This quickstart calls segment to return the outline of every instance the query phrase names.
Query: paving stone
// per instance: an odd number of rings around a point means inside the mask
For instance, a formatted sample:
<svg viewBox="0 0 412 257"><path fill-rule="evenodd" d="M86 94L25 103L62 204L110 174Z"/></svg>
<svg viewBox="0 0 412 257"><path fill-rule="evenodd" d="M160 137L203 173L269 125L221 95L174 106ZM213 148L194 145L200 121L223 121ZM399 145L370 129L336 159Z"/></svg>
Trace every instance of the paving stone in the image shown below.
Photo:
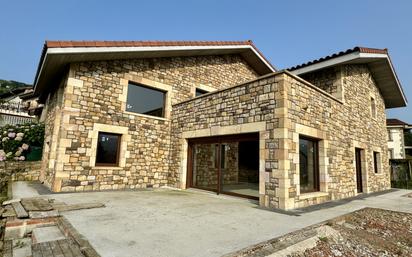
<svg viewBox="0 0 412 257"><path fill-rule="evenodd" d="M46 227L41 227L33 229L32 234L33 242L38 243L40 243L52 241L63 239L65 239L65 237L58 227L56 226L48 226Z"/></svg>

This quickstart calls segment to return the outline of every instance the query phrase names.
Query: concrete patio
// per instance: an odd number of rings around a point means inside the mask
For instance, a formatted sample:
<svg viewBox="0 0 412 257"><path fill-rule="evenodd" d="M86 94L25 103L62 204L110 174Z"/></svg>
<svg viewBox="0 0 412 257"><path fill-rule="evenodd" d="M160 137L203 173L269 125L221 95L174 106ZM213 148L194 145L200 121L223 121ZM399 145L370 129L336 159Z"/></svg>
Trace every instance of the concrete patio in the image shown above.
<svg viewBox="0 0 412 257"><path fill-rule="evenodd" d="M350 212L366 207L372 207L412 213L412 198L401 197L412 191L398 190L382 194L359 199L355 199L324 205L319 208L308 209L299 213L281 213L260 209L255 202L231 197L190 190L186 191L161 189L152 191L121 191L57 194L43 195L69 204L80 203L100 202L105 204L107 208L100 208L67 212L63 214L79 232L83 234L103 257L116 257L139 256L152 257L159 256L219 256L305 227ZM25 182L15 182L13 186L13 197L31 197L48 192L38 184L32 184Z"/></svg>

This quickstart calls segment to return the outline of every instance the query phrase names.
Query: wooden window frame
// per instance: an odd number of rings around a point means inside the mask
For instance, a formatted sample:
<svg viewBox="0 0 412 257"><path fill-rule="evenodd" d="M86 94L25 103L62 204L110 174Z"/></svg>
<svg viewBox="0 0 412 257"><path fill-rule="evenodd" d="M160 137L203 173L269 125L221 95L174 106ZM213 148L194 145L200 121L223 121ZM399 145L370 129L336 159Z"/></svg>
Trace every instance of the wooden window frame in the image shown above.
<svg viewBox="0 0 412 257"><path fill-rule="evenodd" d="M317 138L299 134L299 141L301 139L313 142L315 150L314 167L315 174L314 175L314 189L310 191L306 191L302 192L300 188L299 189L301 193L302 194L318 192L320 192L320 178L319 159L319 141L321 141ZM300 162L300 156L299 158L299 164ZM299 187L300 187L300 183L299 182ZM300 172L301 172L300 168L299 171Z"/></svg>
<svg viewBox="0 0 412 257"><path fill-rule="evenodd" d="M375 174L379 174L380 172L379 166L380 156L380 152L374 151L373 152L373 162L374 172Z"/></svg>
<svg viewBox="0 0 412 257"><path fill-rule="evenodd" d="M129 81L128 83L128 87L131 85L148 89L156 91L163 93L162 113L162 115L161 116L157 116L143 113L139 112L135 112L130 110L127 110L128 101L128 97L130 92L130 90L127 90L126 101L126 111L130 113L134 113L158 118L166 118L166 104L168 91L163 90L161 89L135 82Z"/></svg>
<svg viewBox="0 0 412 257"><path fill-rule="evenodd" d="M121 144L121 140L122 134L113 133L101 131L100 132L99 130L98 135L96 150L96 159L95 166L98 167L119 167L120 152L121 148L120 149ZM99 163L97 162L98 150L98 145L99 139L101 134L114 135L118 137L117 147L116 158L116 162L114 163Z"/></svg>

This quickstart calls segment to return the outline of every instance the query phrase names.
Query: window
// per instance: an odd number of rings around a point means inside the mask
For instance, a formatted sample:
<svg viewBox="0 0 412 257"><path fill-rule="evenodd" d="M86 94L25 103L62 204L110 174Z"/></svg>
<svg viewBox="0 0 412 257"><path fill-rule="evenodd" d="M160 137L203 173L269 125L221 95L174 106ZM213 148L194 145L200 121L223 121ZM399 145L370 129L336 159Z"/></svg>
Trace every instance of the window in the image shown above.
<svg viewBox="0 0 412 257"><path fill-rule="evenodd" d="M388 155L389 159L394 159L393 156L393 151L395 150L391 149L388 149Z"/></svg>
<svg viewBox="0 0 412 257"><path fill-rule="evenodd" d="M299 137L299 151L300 185L300 189L301 193L305 193L310 192L319 191L319 179L318 156L318 142L312 139L304 137Z"/></svg>
<svg viewBox="0 0 412 257"><path fill-rule="evenodd" d="M375 152L374 150L373 154L374 170L375 173L379 173L380 169L380 154L379 152Z"/></svg>
<svg viewBox="0 0 412 257"><path fill-rule="evenodd" d="M195 93L195 97L197 97L204 94L209 93L208 91L197 88L196 87Z"/></svg>
<svg viewBox="0 0 412 257"><path fill-rule="evenodd" d="M228 145L224 144L222 144L221 147L221 154L220 159L221 157L220 162L221 162L220 165L221 169L225 169L226 167L226 150L230 150Z"/></svg>
<svg viewBox="0 0 412 257"><path fill-rule="evenodd" d="M391 130L386 131L388 132L388 139L389 141L393 141Z"/></svg>
<svg viewBox="0 0 412 257"><path fill-rule="evenodd" d="M376 105L375 100L372 96L371 99L371 114L373 118L376 118Z"/></svg>
<svg viewBox="0 0 412 257"><path fill-rule="evenodd" d="M96 158L96 166L118 166L120 146L120 139L121 135L119 134L115 134L109 133L99 132L98 137L97 149Z"/></svg>
<svg viewBox="0 0 412 257"><path fill-rule="evenodd" d="M126 109L126 111L143 114L160 117L164 117L165 111L165 104L166 92L136 84L129 84L128 87Z"/></svg>

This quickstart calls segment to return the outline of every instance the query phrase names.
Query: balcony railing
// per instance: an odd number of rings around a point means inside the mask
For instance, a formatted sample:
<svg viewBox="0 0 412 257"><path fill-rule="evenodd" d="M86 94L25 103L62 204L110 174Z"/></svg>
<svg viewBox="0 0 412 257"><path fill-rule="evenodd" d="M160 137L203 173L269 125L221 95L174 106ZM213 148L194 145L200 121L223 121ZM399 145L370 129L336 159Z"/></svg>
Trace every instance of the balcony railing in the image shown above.
<svg viewBox="0 0 412 257"><path fill-rule="evenodd" d="M26 105L19 103L9 103L5 102L7 103L0 103L0 112L7 113L27 113L28 111L28 109Z"/></svg>

